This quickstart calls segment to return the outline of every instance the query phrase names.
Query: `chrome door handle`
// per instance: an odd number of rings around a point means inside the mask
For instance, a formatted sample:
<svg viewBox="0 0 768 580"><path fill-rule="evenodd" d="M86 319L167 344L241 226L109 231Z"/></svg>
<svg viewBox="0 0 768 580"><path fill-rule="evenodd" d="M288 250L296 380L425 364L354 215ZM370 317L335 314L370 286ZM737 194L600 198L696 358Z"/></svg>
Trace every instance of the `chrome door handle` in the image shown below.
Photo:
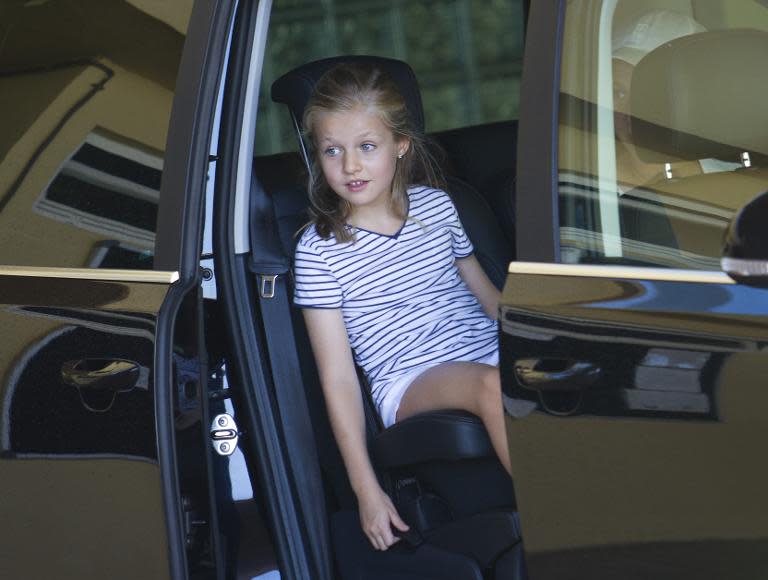
<svg viewBox="0 0 768 580"><path fill-rule="evenodd" d="M602 377L602 369L598 366L591 362L566 359L538 359L531 358L516 360L514 367L515 375L521 385L532 390L555 392L579 391L594 385Z"/></svg>
<svg viewBox="0 0 768 580"><path fill-rule="evenodd" d="M103 391L124 392L132 389L136 384L140 375L140 365L134 361L115 359L103 359L96 358L92 359L71 360L63 363L61 371L62 381L79 389L91 391Z"/></svg>

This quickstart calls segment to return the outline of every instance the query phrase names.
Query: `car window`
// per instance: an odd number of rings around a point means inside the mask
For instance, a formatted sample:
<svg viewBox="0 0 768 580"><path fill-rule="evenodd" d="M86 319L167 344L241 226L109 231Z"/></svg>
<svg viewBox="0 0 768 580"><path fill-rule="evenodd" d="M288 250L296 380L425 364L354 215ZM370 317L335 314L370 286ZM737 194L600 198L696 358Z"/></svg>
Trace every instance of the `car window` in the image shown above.
<svg viewBox="0 0 768 580"><path fill-rule="evenodd" d="M737 209L768 187L768 121L762 101L768 87L768 75L761 64L768 56L768 6L753 0L730 0L661 2L648 0L574 0L568 3L563 46L559 124L559 189L561 261L573 263L611 263L711 270L718 269L723 233Z"/></svg>
<svg viewBox="0 0 768 580"><path fill-rule="evenodd" d="M157 215L165 145L174 91L192 0L164 3L141 0L104 0L24 2L16 0L0 4L0 133L0 265L152 269Z"/></svg>
<svg viewBox="0 0 768 580"><path fill-rule="evenodd" d="M437 0L425 2L404 2L388 0L275 0L271 13L257 126L256 155L264 155L298 149L297 140L286 108L270 101L270 85L282 74L306 62L344 54L374 55L399 59L409 63L419 79L428 131L432 132L517 118L519 85L522 69L524 15L523 0Z"/></svg>

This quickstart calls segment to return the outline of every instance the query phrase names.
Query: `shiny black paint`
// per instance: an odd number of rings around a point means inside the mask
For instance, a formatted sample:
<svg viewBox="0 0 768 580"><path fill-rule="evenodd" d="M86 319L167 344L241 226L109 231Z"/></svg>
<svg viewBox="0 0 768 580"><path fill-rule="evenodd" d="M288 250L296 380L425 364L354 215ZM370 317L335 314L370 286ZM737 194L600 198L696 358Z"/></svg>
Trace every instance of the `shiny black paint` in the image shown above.
<svg viewBox="0 0 768 580"><path fill-rule="evenodd" d="M0 578L85 578L94 574L116 578L165 577L168 573L166 530L157 457L154 370L156 317L166 293L166 285L29 277L0 276L0 327L3 331L0 359L2 406L0 429L2 435L0 520L15 523L0 534ZM84 396L62 378L61 369L67 361L94 358L133 360L140 366L141 375L132 389L116 394L112 404L104 404L94 392ZM35 558L24 556L33 545ZM68 522L70 534L63 531L63 522Z"/></svg>
<svg viewBox="0 0 768 580"><path fill-rule="evenodd" d="M547 287L556 284L550 277L516 276L514 304L503 307L502 368L504 389L508 395L538 402L542 410L554 415L591 415L716 420L719 416L718 404L719 370L732 353L758 351L768 345L768 333L763 316L768 315L768 304L760 290L735 285L556 277L557 284L567 289L560 301L548 303L545 297L553 294ZM598 379L585 388L565 389L554 385L538 390L525 385L514 370L521 359L539 359L542 367L555 370L574 362L587 362L600 372Z"/></svg>
<svg viewBox="0 0 768 580"><path fill-rule="evenodd" d="M126 340L125 336L74 324L68 324L44 339L45 343L27 363L16 381L10 382L5 387L8 404L5 410L10 424L8 448L3 450L9 454L106 454L129 455L152 459L157 458L154 422L153 384L148 381L153 353L152 335L148 333L142 338ZM89 358L100 357L113 359L119 352L121 357L139 361L146 377L128 392L85 392L62 382L61 371L64 362L77 358L83 360L83 353L87 353ZM122 325L121 331L131 327Z"/></svg>
<svg viewBox="0 0 768 580"><path fill-rule="evenodd" d="M768 575L768 529L766 525L768 470L761 459L768 431L764 416L767 397L764 378L768 372L768 291L740 285L643 280L643 269L628 269L637 279L618 279L584 276L513 274L508 277L502 301L501 374L505 394L538 402L533 415L508 424L512 462L531 577L550 580L627 578L680 579L759 578ZM578 389L554 381L538 391L524 385L515 367L530 359L540 359L543 371L555 376L573 362L584 362L600 370L595 382Z"/></svg>

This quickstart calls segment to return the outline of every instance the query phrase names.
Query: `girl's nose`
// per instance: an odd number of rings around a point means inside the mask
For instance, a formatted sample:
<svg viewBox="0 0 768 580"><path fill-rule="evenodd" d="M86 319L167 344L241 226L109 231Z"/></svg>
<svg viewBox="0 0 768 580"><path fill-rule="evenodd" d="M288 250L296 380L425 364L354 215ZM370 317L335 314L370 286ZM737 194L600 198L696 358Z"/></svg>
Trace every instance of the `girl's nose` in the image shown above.
<svg viewBox="0 0 768 580"><path fill-rule="evenodd" d="M360 164L358 156L355 152L348 152L344 154L343 165L343 170L349 174L353 174L360 170Z"/></svg>

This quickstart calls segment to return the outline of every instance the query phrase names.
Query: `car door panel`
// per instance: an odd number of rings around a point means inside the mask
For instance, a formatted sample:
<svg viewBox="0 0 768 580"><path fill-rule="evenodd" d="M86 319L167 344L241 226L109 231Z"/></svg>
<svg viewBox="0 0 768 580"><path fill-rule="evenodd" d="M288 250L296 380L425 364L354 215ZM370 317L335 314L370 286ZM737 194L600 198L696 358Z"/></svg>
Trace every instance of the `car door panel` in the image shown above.
<svg viewBox="0 0 768 580"><path fill-rule="evenodd" d="M767 79L744 60L765 55L768 12L758 3L743 1L659 3L651 0L560 0L531 4L522 91L516 208L517 260L510 267L501 303L501 375L505 395L534 401L538 408L528 417L507 421L511 458L531 578L758 578L768 574L768 524L765 494L768 472L759 457L768 431L764 418L768 297L767 290L736 283L718 269L724 230L747 198L765 188L763 166L764 125L755 119L750 99L760 99ZM707 135L707 147L697 148L681 136ZM744 164L719 148L736 142ZM641 37L632 59L624 49ZM683 123L675 113L689 112Z"/></svg>
<svg viewBox="0 0 768 580"><path fill-rule="evenodd" d="M727 560L731 574L752 577L767 569L765 559L745 545L768 547L768 520L762 517L768 507L763 491L768 481L768 470L758 461L768 430L760 412L768 401L763 378L768 368L765 346L768 336L766 291L734 284L726 275L637 268L606 268L518 263L511 266L502 301L502 378L505 394L538 402L534 416L509 423L512 464L532 577L558 578L575 577L568 562L586 565L592 578L613 578L618 571L653 573L653 578L722 577L723 566L704 566L715 552L723 557L743 551L748 557ZM586 362L596 371L596 378L586 385L564 386L557 372L576 362ZM544 376L535 388L521 380L520 361L540 360Z"/></svg>
<svg viewBox="0 0 768 580"><path fill-rule="evenodd" d="M166 577L169 569L167 537L155 432L155 391L153 378L156 316L167 293L168 284L50 278L8 275L12 268L0 270L0 327L3 331L2 367L8 369L2 381L0 478L3 490L0 502L0 520L27 524L14 526L15 533L3 535L0 575L4 578L79 578L107 574L113 578ZM75 386L64 379L62 369L69 361L91 362L105 367L114 360L130 361L137 368L134 379L111 390L102 384Z"/></svg>

